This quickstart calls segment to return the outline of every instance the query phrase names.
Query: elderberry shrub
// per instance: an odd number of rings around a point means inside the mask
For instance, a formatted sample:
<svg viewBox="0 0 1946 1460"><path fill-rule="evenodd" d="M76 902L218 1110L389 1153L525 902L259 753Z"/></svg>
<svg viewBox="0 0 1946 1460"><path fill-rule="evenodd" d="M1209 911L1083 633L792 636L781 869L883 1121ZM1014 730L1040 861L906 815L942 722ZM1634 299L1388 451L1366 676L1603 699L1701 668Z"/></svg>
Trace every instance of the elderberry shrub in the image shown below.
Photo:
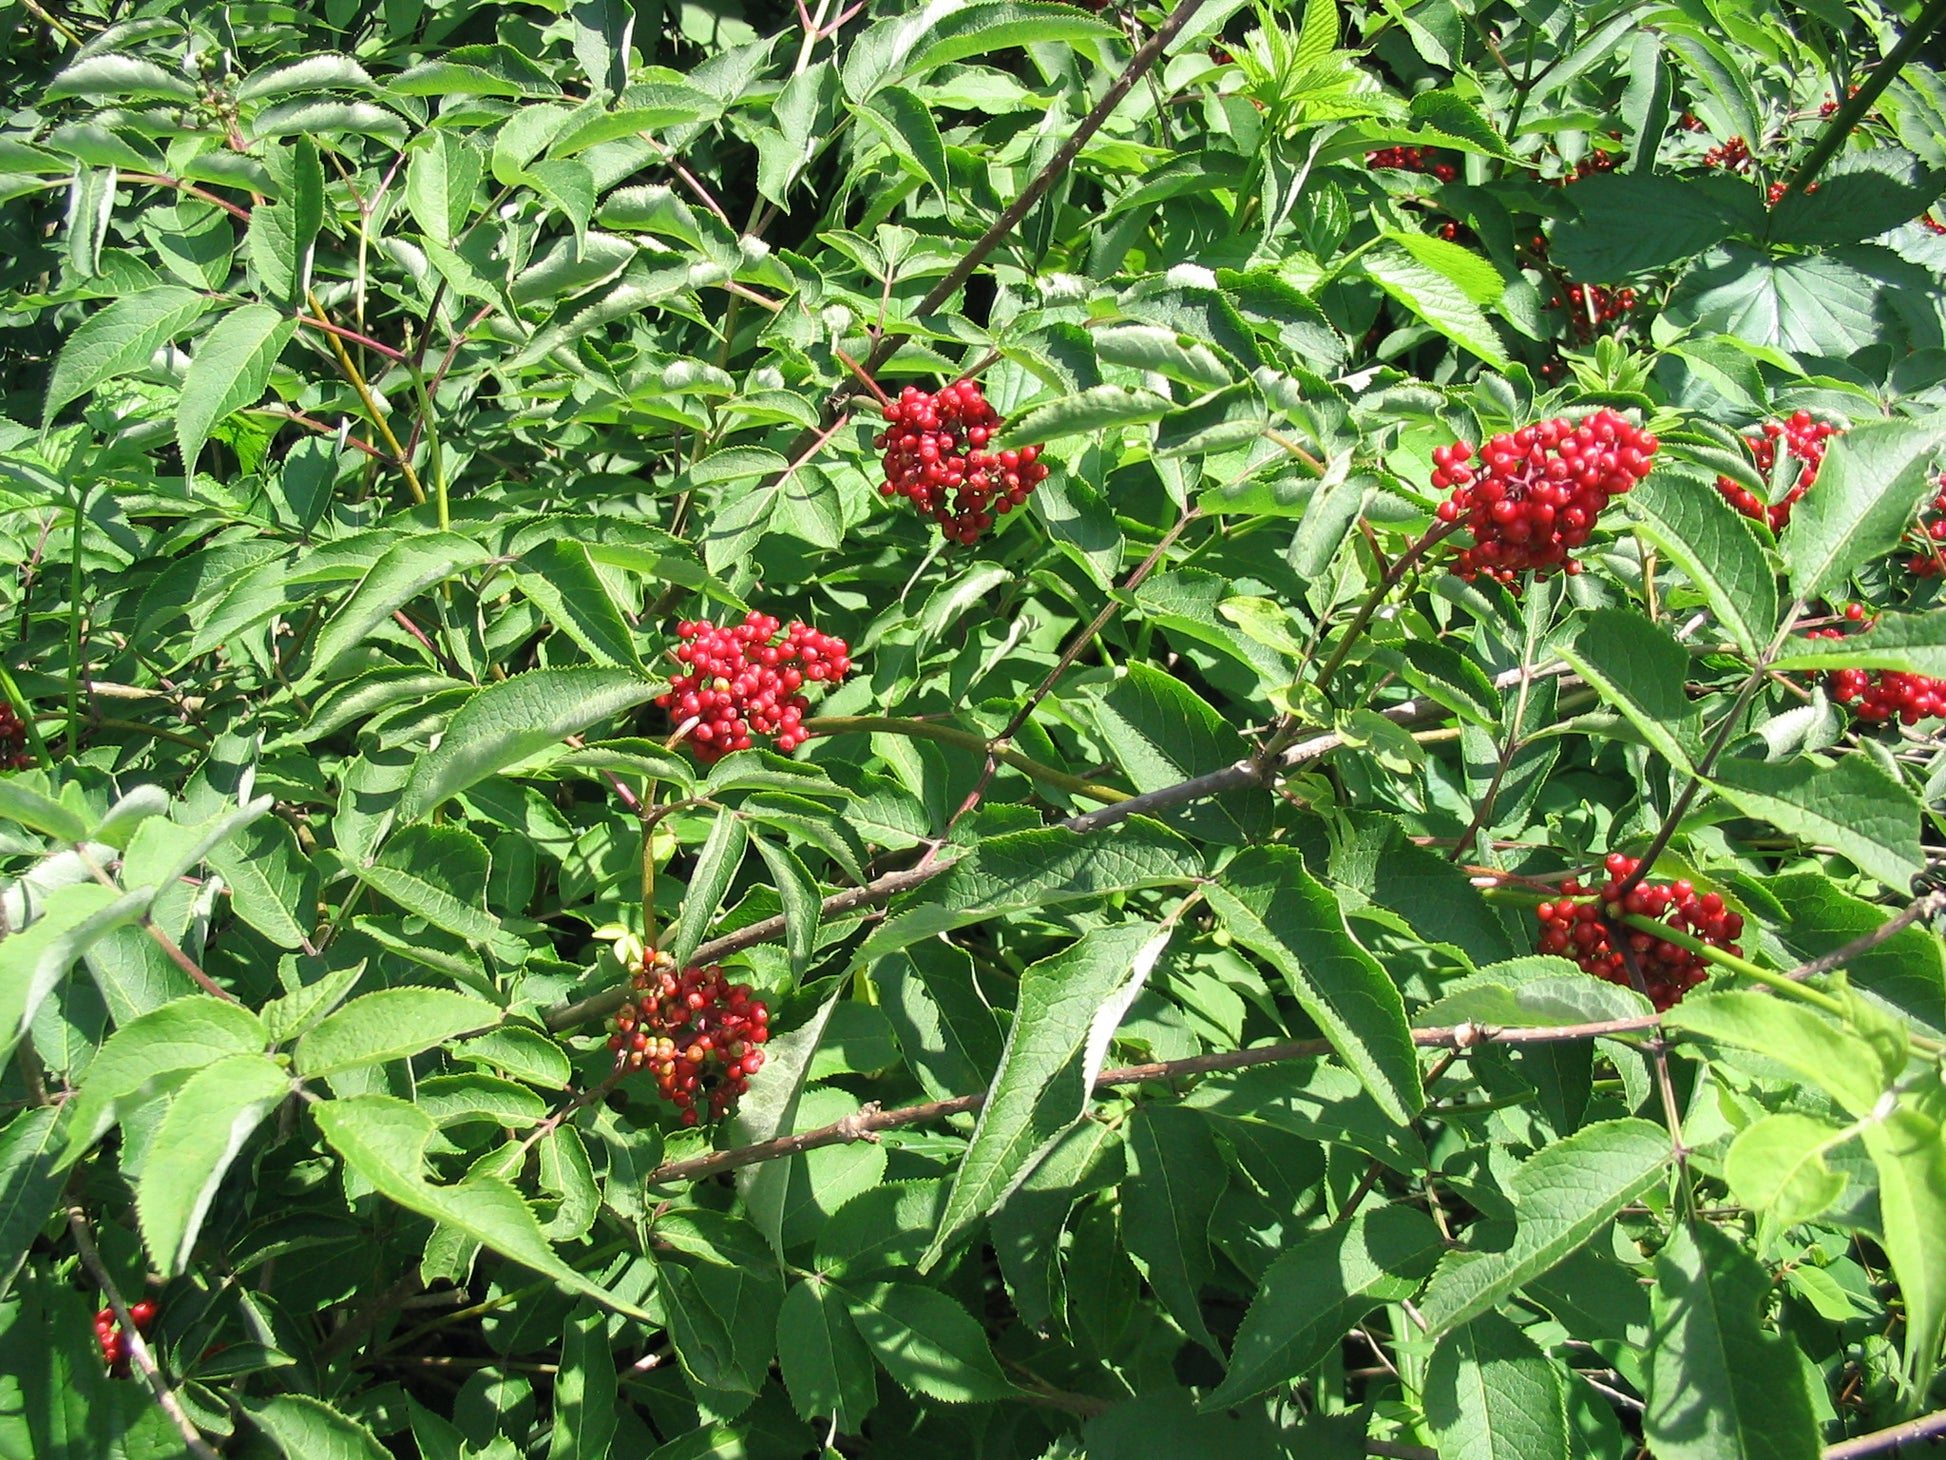
<svg viewBox="0 0 1946 1460"><path fill-rule="evenodd" d="M1626 955L1612 944L1607 922L1632 914L1660 922L1739 957L1743 916L1726 908L1721 896L1713 892L1699 895L1687 879L1664 884L1644 881L1623 894L1621 885L1637 871L1640 861L1615 852L1603 862L1609 880L1593 892L1576 879L1564 881L1560 900L1541 903L1536 912L1542 927L1538 945L1540 952L1568 956L1588 973L1624 987L1635 987ZM1658 1011L1666 1011L1707 976L1708 965L1700 954L1638 928L1626 928L1623 935L1641 978L1642 988Z"/></svg>
<svg viewBox="0 0 1946 1460"><path fill-rule="evenodd" d="M719 627L707 620L683 621L676 629L681 642L672 653L687 668L655 702L669 712L698 758L708 763L754 744L753 735L773 737L778 750L788 753L809 738L801 720L810 703L799 690L807 683L839 684L852 667L847 642L794 620L779 641L780 623L776 618L751 610L740 625Z"/></svg>
<svg viewBox="0 0 1946 1460"><path fill-rule="evenodd" d="M1786 421L1766 420L1757 434L1744 436L1759 471L1768 476L1775 466L1777 445L1781 438L1788 455L1802 463L1795 483L1778 502L1767 505L1741 484L1725 476L1717 477L1717 490L1740 512L1779 531L1789 522L1792 509L1816 481L1829 438L1842 433L1841 428L1815 419L1805 410L1797 410Z"/></svg>
<svg viewBox="0 0 1946 1460"><path fill-rule="evenodd" d="M1437 515L1444 523L1464 525L1475 541L1457 555L1454 572L1467 581L1483 575L1510 584L1522 571L1578 573L1581 566L1568 555L1587 541L1603 508L1649 474L1658 444L1655 437L1606 407L1576 424L1558 417L1492 437L1481 450L1476 468L1472 446L1464 442L1434 449L1433 486L1452 489L1452 496L1440 504Z"/></svg>
<svg viewBox="0 0 1946 1460"><path fill-rule="evenodd" d="M1859 720L1876 725L1896 720L1908 727L1928 718L1946 717L1946 681L1911 672L1846 668L1829 671L1824 680L1833 701L1851 707ZM1862 605L1854 603L1845 610L1847 620L1868 626L1871 622ZM1842 629L1833 627L1808 631L1808 638L1842 639L1848 637Z"/></svg>
<svg viewBox="0 0 1946 1460"><path fill-rule="evenodd" d="M1048 473L1038 444L994 452L985 449L1004 423L974 381L963 379L932 394L910 385L882 408L888 426L873 442L884 454L882 496L903 496L939 527L947 540L971 545L1001 517L1022 504Z"/></svg>
<svg viewBox="0 0 1946 1460"><path fill-rule="evenodd" d="M769 1012L747 984L729 984L720 964L677 971L674 959L659 950L647 950L632 976L633 998L622 1006L610 1022L609 1047L628 1070L648 1069L662 1098L679 1108L681 1125L695 1127L704 1117L714 1122L732 1113L748 1087L748 1079L764 1065Z"/></svg>

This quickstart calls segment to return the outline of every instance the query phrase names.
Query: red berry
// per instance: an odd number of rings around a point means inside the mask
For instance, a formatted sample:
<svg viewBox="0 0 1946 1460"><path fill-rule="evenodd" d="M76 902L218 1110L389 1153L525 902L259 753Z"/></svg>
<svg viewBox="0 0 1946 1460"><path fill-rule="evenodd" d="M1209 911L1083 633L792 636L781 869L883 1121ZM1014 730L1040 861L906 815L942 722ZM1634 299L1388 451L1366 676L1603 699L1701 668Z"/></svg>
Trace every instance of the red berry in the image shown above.
<svg viewBox="0 0 1946 1460"><path fill-rule="evenodd" d="M719 628L706 620L680 622L676 629L681 642L671 653L689 671L675 676L668 691L656 703L672 713L699 759L709 762L753 745L753 734L773 737L779 750L788 753L809 738L801 723L809 702L799 691L806 682L839 684L851 668L847 642L794 621L776 643L781 627L777 619L751 611L740 625Z"/></svg>
<svg viewBox="0 0 1946 1460"><path fill-rule="evenodd" d="M1707 149L1702 160L1705 166L1734 172L1742 172L1748 169L1752 159L1747 142L1741 135L1730 137L1726 143Z"/></svg>
<svg viewBox="0 0 1946 1460"><path fill-rule="evenodd" d="M1586 542L1602 509L1649 474L1657 447L1656 438L1605 407L1577 424L1558 417L1491 438L1481 450L1478 467L1469 465L1474 449L1464 441L1435 451L1432 486L1452 489L1452 496L1437 509L1441 521L1463 524L1472 534L1475 543L1458 554L1454 570L1467 581L1483 575L1511 584L1522 571L1576 573L1580 566L1568 555Z"/></svg>
<svg viewBox="0 0 1946 1460"><path fill-rule="evenodd" d="M631 1068L649 1068L661 1096L679 1108L681 1125L694 1126L704 1117L696 1107L701 1095L711 1121L732 1114L749 1080L765 1061L760 1045L768 1041L768 1009L745 984L729 985L719 965L684 970L678 976L673 960L661 952L650 952L632 977L636 996L612 1020L611 1049L625 1030L650 1030L630 1036L619 1058Z"/></svg>
<svg viewBox="0 0 1946 1460"><path fill-rule="evenodd" d="M1908 562L1909 572L1922 577L1938 576L1946 569L1946 473L1934 484L1940 489L1908 535L1908 542L1915 552Z"/></svg>
<svg viewBox="0 0 1946 1460"><path fill-rule="evenodd" d="M1807 411L1798 410L1786 421L1764 421L1759 434L1744 437L1760 473L1768 477L1775 465L1778 439L1782 438L1788 456L1802 463L1795 483L1780 501L1768 505L1731 478L1718 476L1717 487L1724 497L1744 515L1769 524L1773 531L1780 531L1789 522L1792 508L1815 483L1826 449L1826 439L1843 433L1839 427L1813 419Z"/></svg>
<svg viewBox="0 0 1946 1460"><path fill-rule="evenodd" d="M1590 891L1572 878L1564 883L1560 900L1542 903L1536 912L1542 928L1538 950L1569 957L1590 974L1625 987L1634 987L1625 955L1611 947L1603 913L1616 918L1628 914L1649 918L1731 953L1740 954L1741 915L1725 910L1721 897L1713 892L1699 896L1689 881L1664 884L1643 881L1620 899L1621 885L1637 871L1640 861L1618 853L1609 855L1603 864L1609 880L1591 896L1576 896ZM1638 930L1631 930L1627 939L1647 994L1657 1009L1664 1012L1707 976L1708 964L1698 953Z"/></svg>
<svg viewBox="0 0 1946 1460"><path fill-rule="evenodd" d="M970 545L1001 516L1021 505L1049 472L1039 461L1040 445L993 453L984 449L1003 423L972 380L961 380L932 394L909 385L883 408L888 427L873 441L884 453L881 495L907 497L921 513L936 523L946 539Z"/></svg>
<svg viewBox="0 0 1946 1460"><path fill-rule="evenodd" d="M0 700L0 771L27 768L34 763L32 755L28 753L25 727L10 703Z"/></svg>

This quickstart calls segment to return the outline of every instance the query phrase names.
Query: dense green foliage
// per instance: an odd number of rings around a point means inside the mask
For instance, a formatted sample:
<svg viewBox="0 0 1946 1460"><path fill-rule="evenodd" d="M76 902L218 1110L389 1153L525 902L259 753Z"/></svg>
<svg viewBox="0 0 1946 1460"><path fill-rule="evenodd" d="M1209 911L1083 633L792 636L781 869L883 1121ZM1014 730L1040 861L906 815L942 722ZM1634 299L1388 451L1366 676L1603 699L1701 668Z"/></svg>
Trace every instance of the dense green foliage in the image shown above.
<svg viewBox="0 0 1946 1460"><path fill-rule="evenodd" d="M1946 767L1930 681L1946 679L1934 494L1946 429L1946 78L1924 40L1946 8L1718 0L1438 0L1082 9L1032 0L238 4L50 0L9 11L0 152L0 624L0 1460L228 1454L293 1460L1360 1455L1788 1460L1946 1407L1946 957L1934 932ZM844 639L850 674L807 690L808 745L708 757L665 707L680 625L755 611ZM774 1032L734 1115L690 1126L608 1042L643 941L758 990ZM936 391L968 374L1050 472L1020 507L952 541L881 484L878 389ZM1567 522L1484 440L1561 417L1639 486L1591 486L1566 573L1531 548Z"/></svg>

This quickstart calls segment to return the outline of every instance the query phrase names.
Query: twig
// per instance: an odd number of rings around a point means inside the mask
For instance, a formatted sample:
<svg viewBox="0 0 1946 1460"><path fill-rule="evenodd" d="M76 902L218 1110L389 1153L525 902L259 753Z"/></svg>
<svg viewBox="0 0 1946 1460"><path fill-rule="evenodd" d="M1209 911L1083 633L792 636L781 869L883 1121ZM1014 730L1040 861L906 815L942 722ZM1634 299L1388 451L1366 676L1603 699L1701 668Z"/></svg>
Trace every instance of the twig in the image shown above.
<svg viewBox="0 0 1946 1460"><path fill-rule="evenodd" d="M985 1091L892 1110L863 1111L831 1125L753 1145L721 1151L666 1164L649 1174L649 1186L695 1179L836 1144L872 1137L881 1132L976 1110L985 1102ZM1312 1039L1206 1054L1183 1059L1104 1070L1095 1081L1096 1087L1170 1081L1188 1076L1329 1055L1334 1051L1328 1039ZM1646 1032L1659 1026L1659 1014L1563 1026L1500 1028L1470 1024L1410 1031L1413 1043L1419 1047L1465 1049L1484 1043L1525 1044L1566 1042Z"/></svg>
<svg viewBox="0 0 1946 1460"><path fill-rule="evenodd" d="M82 1207L74 1206L68 1210L68 1223L82 1264L106 1298L120 1326L122 1338L135 1368L140 1371L159 1405L176 1426L186 1447L201 1460L219 1460L218 1453L205 1439L184 1410L176 1394L161 1373L153 1355L131 1315L126 1302L101 1259Z"/></svg>
<svg viewBox="0 0 1946 1460"><path fill-rule="evenodd" d="M1840 1442L1824 1448L1821 1460L1854 1460L1858 1457L1874 1455L1895 1449L1908 1442L1929 1439L1946 1433L1946 1411L1941 1411L1881 1430Z"/></svg>

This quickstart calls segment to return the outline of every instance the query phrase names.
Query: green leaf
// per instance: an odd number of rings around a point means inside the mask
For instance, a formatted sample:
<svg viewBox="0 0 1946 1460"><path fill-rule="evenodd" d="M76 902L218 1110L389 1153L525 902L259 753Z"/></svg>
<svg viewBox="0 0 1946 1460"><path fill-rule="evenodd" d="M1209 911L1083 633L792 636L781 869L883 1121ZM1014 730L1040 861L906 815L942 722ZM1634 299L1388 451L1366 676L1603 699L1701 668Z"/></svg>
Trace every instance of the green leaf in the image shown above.
<svg viewBox="0 0 1946 1460"><path fill-rule="evenodd" d="M703 940L743 860L750 838L744 819L727 811L718 811L703 848L696 854L696 861L677 921L666 939L665 948L680 966L685 964Z"/></svg>
<svg viewBox="0 0 1946 1460"><path fill-rule="evenodd" d="M798 856L785 845L756 837L755 845L769 872L783 908L786 947L790 957L793 976L801 978L814 951L821 913L821 901L816 883Z"/></svg>
<svg viewBox="0 0 1946 1460"><path fill-rule="evenodd" d="M1646 1121L1630 1118L1593 1124L1543 1149L1520 1166L1508 1186L1515 1209L1515 1226L1509 1241L1497 1250L1449 1256L1441 1265L1421 1301L1421 1314L1431 1335L1440 1335L1494 1308L1508 1293L1548 1271L1602 1229L1615 1213L1658 1179L1671 1154L1669 1133Z"/></svg>
<svg viewBox="0 0 1946 1460"><path fill-rule="evenodd" d="M583 544L559 537L530 548L514 568L515 579L528 598L597 663L628 666L640 671L644 669L630 630L620 608Z"/></svg>
<svg viewBox="0 0 1946 1460"><path fill-rule="evenodd" d="M48 796L36 789L24 778L11 776L0 781L0 816L63 842L78 844L89 840L92 827L71 805Z"/></svg>
<svg viewBox="0 0 1946 1460"><path fill-rule="evenodd" d="M1105 747L1140 792L1154 791L1223 768L1248 757L1251 748L1230 724L1181 680L1133 659L1096 702L1095 722ZM1193 832L1215 839L1243 839L1263 832L1268 797L1245 791L1216 801L1195 804L1165 816Z"/></svg>
<svg viewBox="0 0 1946 1460"><path fill-rule="evenodd" d="M315 145L309 136L300 135L293 144L289 164L290 181L284 196L277 203L252 209L246 243L251 261L268 294L288 307L301 302L309 290L313 248L324 217L324 176Z"/></svg>
<svg viewBox="0 0 1946 1460"><path fill-rule="evenodd" d="M198 346L185 373L177 415L177 440L186 473L193 473L202 448L213 429L234 412L257 401L264 391L272 367L296 329L296 322L267 305L254 303L241 306L223 315Z"/></svg>
<svg viewBox="0 0 1946 1460"><path fill-rule="evenodd" d="M863 106L853 107L853 113L877 129L902 163L909 166L932 183L942 199L946 198L951 184L951 175L944 143L929 109L911 92L903 87L889 86L873 94Z"/></svg>
<svg viewBox="0 0 1946 1460"><path fill-rule="evenodd" d="M1183 884L1199 879L1203 863L1190 843L1151 819L1132 817L1104 832L1084 835L1056 826L990 836L940 879L894 905L894 915L867 940L857 956L864 962L927 937L1007 912L1040 909L1139 888Z"/></svg>
<svg viewBox="0 0 1946 1460"><path fill-rule="evenodd" d="M435 1185L424 1180L425 1147L435 1134L432 1120L408 1102L384 1095L364 1095L314 1104L312 1114L327 1141L353 1171L391 1201L457 1230L485 1246L615 1310L640 1319L648 1317L634 1303L610 1293L563 1261L553 1250L526 1202L510 1184L495 1176L478 1173L455 1185Z"/></svg>
<svg viewBox="0 0 1946 1460"><path fill-rule="evenodd" d="M886 85L905 77L920 76L940 66L1010 47L1116 37L1120 32L1077 8L1028 0L972 0L951 9L923 9L878 22L853 43L843 69L844 89L854 100L866 100Z"/></svg>
<svg viewBox="0 0 1946 1460"><path fill-rule="evenodd" d="M1924 171L1912 155L1887 144L1865 151L1839 152L1820 172L1811 191L1793 193L1781 200L1769 216L1767 235L1772 242L1788 245L1826 247L1869 239L1921 215L1938 200L1941 190L1939 173Z"/></svg>
<svg viewBox="0 0 1946 1460"><path fill-rule="evenodd" d="M184 76L170 72L154 62L129 55L110 52L92 54L69 65L47 83L41 96L48 101L72 97L92 99L158 99L174 101L192 100L196 94L195 87Z"/></svg>
<svg viewBox="0 0 1946 1460"><path fill-rule="evenodd" d="M1550 258L1572 278L1590 283L1615 284L1694 258L1762 218L1753 187L1741 179L1715 178L1687 179L1641 172L1600 174L1580 180L1563 193L1578 215L1557 225L1550 238Z"/></svg>
<svg viewBox="0 0 1946 1460"><path fill-rule="evenodd" d="M891 1022L906 1064L933 1099L947 1099L989 1083L1000 1059L1004 1039L994 1012L981 994L969 954L942 938L923 939L872 964L869 973L881 1007Z"/></svg>
<svg viewBox="0 0 1946 1460"><path fill-rule="evenodd" d="M1426 1216L1405 1206L1372 1207L1299 1241L1270 1264L1237 1333L1226 1377L1197 1407L1204 1412L1226 1408L1304 1376L1338 1348L1347 1330L1378 1305L1409 1299L1437 1260L1442 1246L1438 1230Z"/></svg>
<svg viewBox="0 0 1946 1460"><path fill-rule="evenodd" d="M1674 471L1661 466L1621 499L1623 509L1641 535L1678 566L1702 594L1721 625L1744 652L1755 657L1767 647L1776 630L1779 611L1776 572L1752 523L1698 476Z"/></svg>
<svg viewBox="0 0 1946 1460"><path fill-rule="evenodd" d="M47 896L37 921L0 941L0 1060L10 1056L20 1038L27 1033L42 1005L81 955L102 936L141 917L155 893L147 888L125 893L90 882L57 887Z"/></svg>
<svg viewBox="0 0 1946 1460"><path fill-rule="evenodd" d="M236 916L281 948L296 949L307 944L311 927L298 919L315 914L316 882L289 826L273 816L254 819L206 853L206 863L228 883Z"/></svg>
<svg viewBox="0 0 1946 1460"><path fill-rule="evenodd" d="M1497 334L1481 308L1449 277L1415 257L1395 243L1384 243L1361 256L1360 265L1376 285L1414 317L1501 371L1507 368L1507 358Z"/></svg>
<svg viewBox="0 0 1946 1460"><path fill-rule="evenodd" d="M380 1443L367 1426L348 1417L319 1400L305 1394L282 1394L262 1398L241 1397L238 1402L256 1425L275 1444L287 1460L389 1460L390 1452Z"/></svg>
<svg viewBox="0 0 1946 1460"><path fill-rule="evenodd" d="M1169 937L1145 923L1127 923L1091 931L1062 951L1031 966L1022 974L1017 1007L997 1069L932 1241L918 1265L920 1272L929 1270L968 1226L994 1208L1028 1169L1029 1163L1082 1114L1096 1070L1084 1068L1083 1055L1103 1010L1114 1007L1114 996L1133 979L1144 978Z"/></svg>
<svg viewBox="0 0 1946 1460"><path fill-rule="evenodd" d="M410 1056L463 1034L496 1026L503 1016L500 1009L479 999L448 990L429 988L392 988L359 996L319 1022L296 1046L297 1071L309 1079L360 1066Z"/></svg>
<svg viewBox="0 0 1946 1460"><path fill-rule="evenodd" d="M1838 1200L1848 1184L1847 1174L1830 1170L1823 1157L1844 1138L1844 1133L1827 1123L1798 1113L1767 1114L1738 1132L1724 1160L1724 1176L1736 1200L1758 1215L1761 1224L1774 1230L1814 1219Z"/></svg>
<svg viewBox="0 0 1946 1460"><path fill-rule="evenodd" d="M1190 1337L1220 1359L1223 1354L1203 1321L1200 1293L1213 1271L1208 1234L1211 1217L1227 1182L1227 1171L1203 1116L1178 1106L1151 1105L1138 1108L1125 1127L1127 1149L1137 1168L1122 1188L1122 1232L1129 1253L1141 1266L1162 1305Z"/></svg>
<svg viewBox="0 0 1946 1460"><path fill-rule="evenodd" d="M483 169L482 155L452 132L437 131L426 134L422 144L413 149L406 173L405 199L414 219L433 241L449 247L470 216Z"/></svg>
<svg viewBox="0 0 1946 1460"><path fill-rule="evenodd" d="M877 1395L873 1358L837 1291L815 1276L790 1288L778 1316L777 1345L781 1370L795 1410L805 1420L828 1416L845 1432L854 1432L876 1403Z"/></svg>
<svg viewBox="0 0 1946 1460"><path fill-rule="evenodd" d="M207 312L213 302L199 292L171 285L158 285L116 299L84 320L63 342L49 379L42 424L50 424L63 406L117 377L146 368L157 350L175 340Z"/></svg>
<svg viewBox="0 0 1946 1460"><path fill-rule="evenodd" d="M1946 608L1938 608L1922 613L1886 612L1864 631L1836 639L1820 638L1796 640L1771 663L1779 670L1827 671L1845 668L1883 669L1946 679Z"/></svg>
<svg viewBox="0 0 1946 1460"><path fill-rule="evenodd" d="M243 1005L199 993L169 1002L124 1024L102 1047L84 1073L62 1165L69 1164L90 1147L120 1118L119 1102L146 1099L156 1083L179 1071L199 1069L232 1055L265 1051L272 1041L263 1021Z"/></svg>
<svg viewBox="0 0 1946 1460"><path fill-rule="evenodd" d="M1336 898L1306 870L1301 854L1288 846L1263 846L1239 853L1205 894L1232 937L1273 965L1284 977L1303 1008L1385 1112L1401 1124L1409 1122L1424 1103L1417 1054L1410 1037L1400 993L1377 961L1351 936Z"/></svg>
<svg viewBox="0 0 1946 1460"><path fill-rule="evenodd" d="M935 1289L904 1283L886 1283L859 1289L842 1289L846 1305L858 1330L883 1368L910 1393L950 1403L1001 1400L1016 1397L1019 1391L1001 1374L980 1324L951 1296Z"/></svg>
<svg viewBox="0 0 1946 1460"><path fill-rule="evenodd" d="M1426 1370L1424 1404L1441 1460L1566 1460L1570 1453L1565 1373L1524 1332L1498 1313L1488 1312L1440 1338Z"/></svg>
<svg viewBox="0 0 1946 1460"><path fill-rule="evenodd" d="M1513 154L1493 125L1477 108L1453 91L1441 89L1429 89L1415 93L1410 100L1410 117L1416 124L1470 145L1467 149L1511 161Z"/></svg>
<svg viewBox="0 0 1946 1460"><path fill-rule="evenodd" d="M443 801L534 754L654 697L659 686L621 668L537 669L488 686L471 697L454 716L437 748L417 761L399 800L399 814L404 821L425 818Z"/></svg>
<svg viewBox="0 0 1946 1460"><path fill-rule="evenodd" d="M1507 281L1491 263L1465 246L1428 234L1388 229L1382 235L1417 261L1454 285L1475 305L1496 305L1506 293Z"/></svg>
<svg viewBox="0 0 1946 1460"><path fill-rule="evenodd" d="M483 565L492 557L480 544L453 533L433 532L402 537L375 561L337 610L320 629L312 656L312 678L325 673L341 658L357 648L398 610L432 586Z"/></svg>
<svg viewBox="0 0 1946 1460"><path fill-rule="evenodd" d="M4 1299L37 1234L59 1205L63 1186L59 1148L67 1135L59 1126L64 1107L46 1106L22 1110L0 1133L0 1301Z"/></svg>
<svg viewBox="0 0 1946 1460"><path fill-rule="evenodd" d="M185 1270L200 1227L225 1173L251 1133L292 1090L289 1076L278 1062L261 1053L229 1055L196 1071L175 1095L149 1147L136 1188L136 1211L143 1238L158 1271L172 1278Z"/></svg>
<svg viewBox="0 0 1946 1460"><path fill-rule="evenodd" d="M606 1460L618 1426L617 1410L619 1389L614 1356L608 1337L607 1316L586 1302L578 1305L566 1322L559 1369L553 1388L554 1425L546 1460Z"/></svg>
<svg viewBox="0 0 1946 1460"><path fill-rule="evenodd" d="M1686 999L1665 1015L1665 1026L1757 1052L1791 1070L1797 1076L1824 1089L1855 1116L1871 1112L1887 1084L1870 1044L1807 1007L1754 990L1729 990Z"/></svg>
<svg viewBox="0 0 1946 1460"><path fill-rule="evenodd" d="M668 1264L662 1270L675 1345L688 1377L704 1391L755 1396L766 1382L784 1289L779 1274L765 1266L704 1261L686 1268Z"/></svg>
<svg viewBox="0 0 1946 1460"><path fill-rule="evenodd" d="M1011 420L999 439L1003 445L1045 443L1079 435L1087 435L1159 419L1175 408L1167 397L1133 386L1107 384L1092 387L1026 408Z"/></svg>
<svg viewBox="0 0 1946 1460"><path fill-rule="evenodd" d="M1768 1273L1728 1235L1705 1222L1682 1224L1657 1257L1653 1333L1647 1349L1644 1434L1658 1457L1682 1460L1815 1460L1820 1450L1818 1431L1797 1353L1785 1339L1764 1332L1762 1320L1771 1285Z"/></svg>
<svg viewBox="0 0 1946 1460"><path fill-rule="evenodd" d="M1867 756L1854 753L1826 767L1804 758L1780 763L1733 757L1719 762L1708 784L1744 814L1771 824L1809 844L1830 846L1863 871L1903 894L1924 865L1919 838L1920 807L1912 793Z"/></svg>
<svg viewBox="0 0 1946 1460"><path fill-rule="evenodd" d="M490 863L485 845L471 832L453 825L414 825L403 829L386 842L375 865L353 867L356 876L406 910L425 918L438 928L474 943L492 948L496 955L510 962L519 962L521 946L501 932L498 919L483 908Z"/></svg>
<svg viewBox="0 0 1946 1460"><path fill-rule="evenodd" d="M1946 1123L1939 1118L1939 1102L1936 1097L1922 1104L1908 1097L1882 1121L1866 1125L1863 1140L1879 1176L1878 1202L1883 1243L1905 1304L1905 1375L1915 1397L1922 1394L1937 1372L1946 1325L1946 1253L1938 1238L1946 1228Z"/></svg>
<svg viewBox="0 0 1946 1460"><path fill-rule="evenodd" d="M1806 602L1842 593L1852 574L1869 559L1893 549L1920 504L1934 493L1929 467L1946 436L1946 417L1934 416L1919 420L1871 420L1830 441L1814 487L1795 508L1779 543L1794 594Z"/></svg>
<svg viewBox="0 0 1946 1460"><path fill-rule="evenodd" d="M1701 750L1700 714L1685 692L1690 658L1682 646L1644 616L1626 609L1605 608L1570 619L1554 637L1552 648L1603 695L1666 761L1681 770L1691 770Z"/></svg>

